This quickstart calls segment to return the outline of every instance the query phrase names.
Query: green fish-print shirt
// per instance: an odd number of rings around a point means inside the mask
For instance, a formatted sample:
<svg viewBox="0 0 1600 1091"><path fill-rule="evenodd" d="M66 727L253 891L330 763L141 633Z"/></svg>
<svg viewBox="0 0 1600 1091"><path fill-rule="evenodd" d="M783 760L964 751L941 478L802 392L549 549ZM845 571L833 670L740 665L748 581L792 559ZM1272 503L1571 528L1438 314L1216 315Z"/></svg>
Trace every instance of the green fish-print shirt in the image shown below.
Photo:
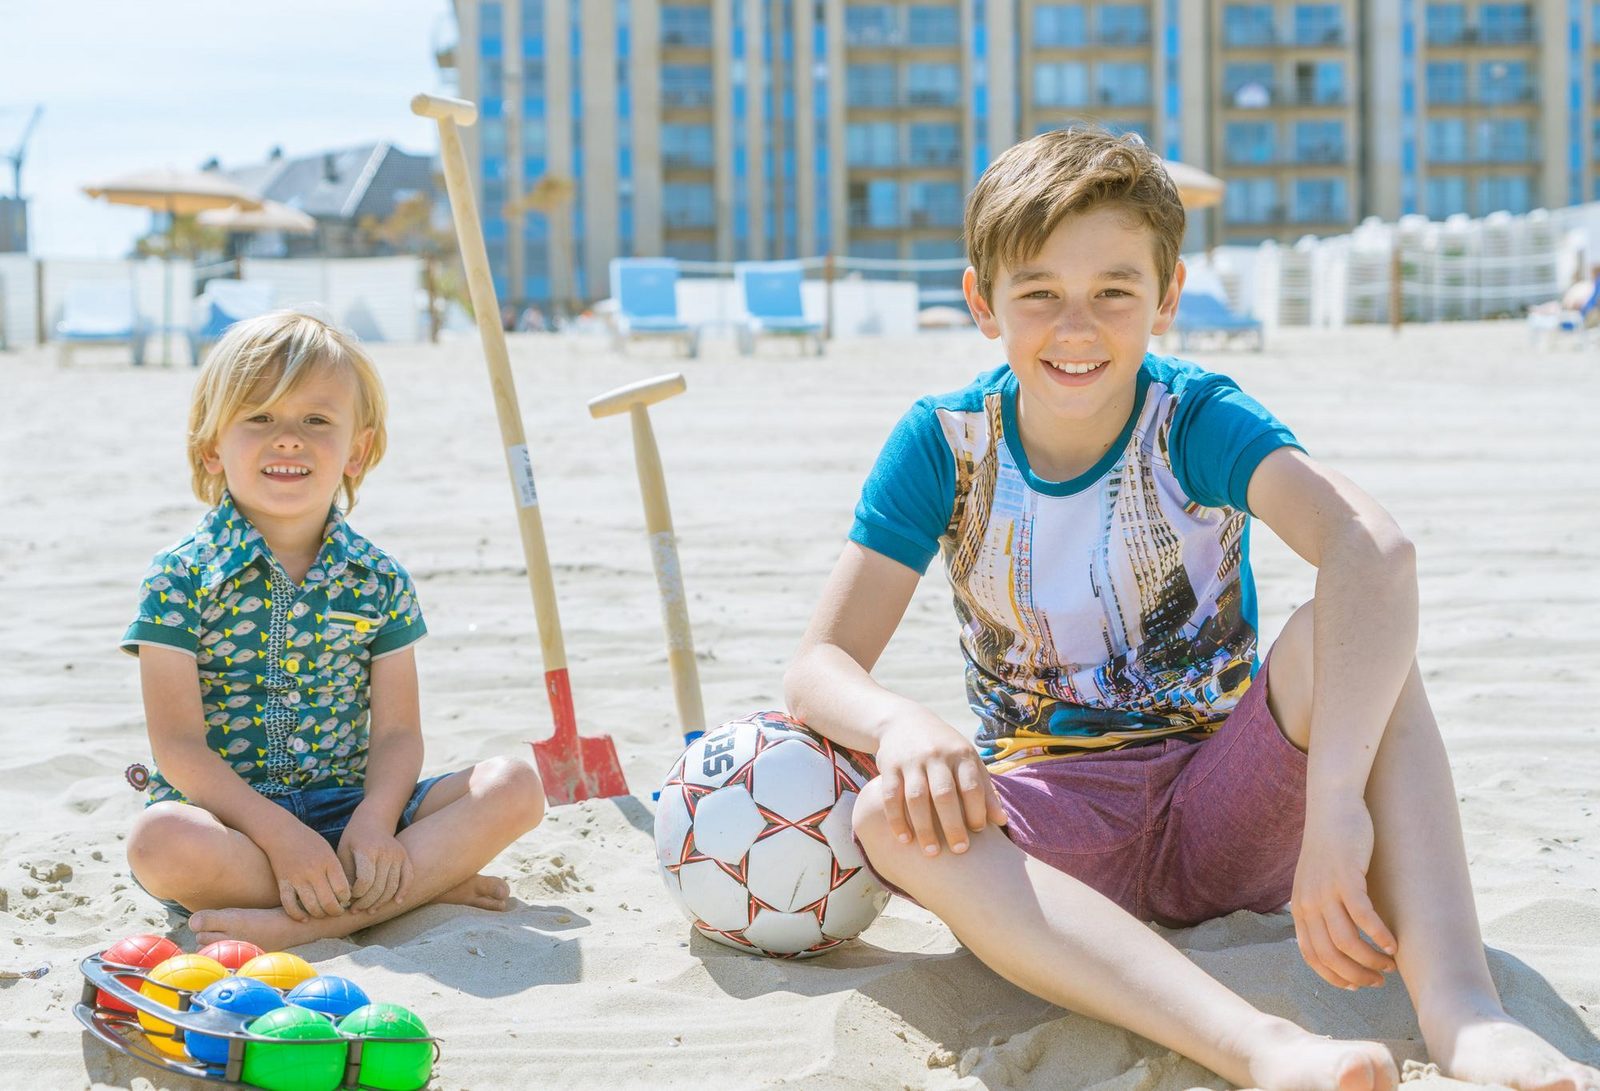
<svg viewBox="0 0 1600 1091"><path fill-rule="evenodd" d="M310 787L360 785L364 781L369 735L370 662L419 640L427 632L410 577L400 565L349 526L338 508L331 509L320 554L297 588L258 532L226 494L190 536L155 557L142 583L138 615L122 637L121 649L137 656L140 645L159 644L192 653L197 660L208 743L257 793L275 797ZM150 780L147 803L184 799L156 770Z"/></svg>

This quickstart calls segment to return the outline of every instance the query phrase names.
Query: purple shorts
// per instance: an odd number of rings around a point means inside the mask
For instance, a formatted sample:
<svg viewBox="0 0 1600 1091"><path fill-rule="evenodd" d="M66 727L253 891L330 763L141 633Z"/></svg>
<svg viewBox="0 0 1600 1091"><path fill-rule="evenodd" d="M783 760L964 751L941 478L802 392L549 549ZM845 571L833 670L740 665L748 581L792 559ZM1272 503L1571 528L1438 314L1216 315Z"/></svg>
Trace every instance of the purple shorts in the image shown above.
<svg viewBox="0 0 1600 1091"><path fill-rule="evenodd" d="M1282 734L1267 704L1267 668L1265 664L1221 729L1199 741L1166 739L1143 746L1035 762L992 777L1009 822L1004 831L1026 853L1092 887L1140 919L1184 927L1241 909L1271 913L1288 902L1302 838L1307 757Z"/></svg>

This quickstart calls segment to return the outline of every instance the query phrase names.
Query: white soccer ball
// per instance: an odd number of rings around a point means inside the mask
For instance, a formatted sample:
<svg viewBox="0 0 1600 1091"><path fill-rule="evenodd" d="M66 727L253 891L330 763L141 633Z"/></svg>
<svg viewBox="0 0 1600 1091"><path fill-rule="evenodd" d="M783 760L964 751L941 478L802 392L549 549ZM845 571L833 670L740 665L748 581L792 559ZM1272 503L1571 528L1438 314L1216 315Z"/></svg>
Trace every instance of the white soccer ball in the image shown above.
<svg viewBox="0 0 1600 1091"><path fill-rule="evenodd" d="M661 874L669 893L697 930L712 940L740 950L778 957L809 957L826 951L862 932L882 910L890 895L872 874L853 838L851 813L859 792L872 775L857 758L780 712L760 712L726 723L695 740L674 764L659 794L654 828Z"/></svg>

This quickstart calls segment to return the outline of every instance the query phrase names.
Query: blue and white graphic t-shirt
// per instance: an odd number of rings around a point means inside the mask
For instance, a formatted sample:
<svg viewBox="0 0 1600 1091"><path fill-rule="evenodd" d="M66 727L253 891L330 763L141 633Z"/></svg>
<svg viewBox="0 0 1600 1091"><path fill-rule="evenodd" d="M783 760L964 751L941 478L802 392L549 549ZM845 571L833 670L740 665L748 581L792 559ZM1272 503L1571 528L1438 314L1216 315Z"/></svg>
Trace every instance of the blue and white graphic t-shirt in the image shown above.
<svg viewBox="0 0 1600 1091"><path fill-rule="evenodd" d="M1017 429L1017 379L1007 366L983 374L963 390L918 401L893 430L863 488L850 540L922 572L941 551L954 592L970 705L980 719L977 746L993 772L1064 754L1120 747L1171 735L1203 736L1218 728L1249 685L1256 669L1257 619L1248 550L1247 488L1260 460L1282 445L1299 446L1290 430L1225 376L1209 373L1191 363L1151 354L1141 364L1133 410L1120 438L1095 467L1070 482L1049 482L1032 473Z"/></svg>

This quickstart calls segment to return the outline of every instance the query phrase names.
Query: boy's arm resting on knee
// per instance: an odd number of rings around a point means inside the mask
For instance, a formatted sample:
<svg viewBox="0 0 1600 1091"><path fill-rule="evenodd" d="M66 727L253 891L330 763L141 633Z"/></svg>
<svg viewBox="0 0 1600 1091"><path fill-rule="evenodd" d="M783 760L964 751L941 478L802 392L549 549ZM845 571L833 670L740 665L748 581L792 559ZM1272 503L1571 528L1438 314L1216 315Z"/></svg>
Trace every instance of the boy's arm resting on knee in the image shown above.
<svg viewBox="0 0 1600 1091"><path fill-rule="evenodd" d="M1395 937L1372 903L1366 880L1375 846L1375 830L1363 795L1386 726L1414 660L1417 631L1417 590L1414 549L1387 512L1355 484L1294 448L1280 448L1262 460L1249 482L1249 508L1317 570L1312 642L1312 683L1305 825L1290 904L1300 949L1308 964L1324 979L1343 988L1382 984L1382 974L1394 968Z"/></svg>
<svg viewBox="0 0 1600 1091"><path fill-rule="evenodd" d="M191 803L213 814L223 825L243 833L267 855L275 875L286 912L297 920L338 914L349 899L348 884L331 849L322 838L299 822L295 817L251 788L223 759L209 748L196 660L189 654L174 648L147 645L140 648L140 682L152 755L162 774Z"/></svg>
<svg viewBox="0 0 1600 1091"><path fill-rule="evenodd" d="M784 680L789 712L831 740L876 756L889 829L904 843L915 837L929 854L938 852L940 835L956 852L965 850L968 831L979 831L989 822L1004 824L1005 816L972 741L925 706L880 686L869 674L904 615L920 577L914 569L850 541L825 585L818 607Z"/></svg>
<svg viewBox="0 0 1600 1091"><path fill-rule="evenodd" d="M1249 509L1298 554L1318 569L1315 589L1309 802L1322 794L1361 798L1384 730L1415 657L1418 623L1415 548L1379 503L1344 476L1318 463L1296 448L1283 447L1263 459L1249 481Z"/></svg>
<svg viewBox="0 0 1600 1091"><path fill-rule="evenodd" d="M419 694L413 645L372 660L370 683L368 752L363 802L357 806L341 839L338 854L350 881L355 910L373 909L392 900L403 905L412 874L411 859L396 834L401 815L419 779L423 758Z"/></svg>

